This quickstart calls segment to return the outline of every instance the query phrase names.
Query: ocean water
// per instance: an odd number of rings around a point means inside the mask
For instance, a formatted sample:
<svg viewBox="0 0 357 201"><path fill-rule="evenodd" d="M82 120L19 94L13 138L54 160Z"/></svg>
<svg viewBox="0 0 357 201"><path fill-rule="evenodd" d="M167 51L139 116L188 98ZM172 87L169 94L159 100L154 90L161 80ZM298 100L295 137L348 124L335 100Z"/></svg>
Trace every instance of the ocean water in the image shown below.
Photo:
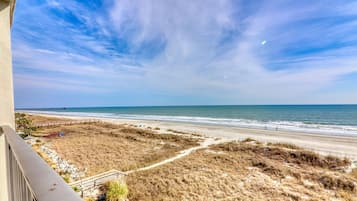
<svg viewBox="0 0 357 201"><path fill-rule="evenodd" d="M66 115L71 115L108 118L117 118L166 121L183 122L203 124L210 124L274 130L282 130L314 133L340 135L357 136L357 105L265 105L258 105L254 106L156 106L134 107L103 107L69 108L29 109L25 110L40 113Z"/></svg>

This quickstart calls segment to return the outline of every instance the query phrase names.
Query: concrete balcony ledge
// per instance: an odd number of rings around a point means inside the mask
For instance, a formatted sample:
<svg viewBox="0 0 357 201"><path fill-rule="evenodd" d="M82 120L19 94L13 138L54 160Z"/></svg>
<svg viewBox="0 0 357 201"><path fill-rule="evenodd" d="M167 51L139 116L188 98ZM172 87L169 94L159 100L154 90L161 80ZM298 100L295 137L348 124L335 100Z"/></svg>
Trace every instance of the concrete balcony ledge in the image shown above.
<svg viewBox="0 0 357 201"><path fill-rule="evenodd" d="M39 157L37 153L15 133L13 129L8 126L2 126L0 130L0 135L5 135L8 151L9 177L9 190L10 200L15 201L19 200L30 201L36 200L37 201L78 201L82 200L77 193L76 194L66 182L52 169L51 169L43 159Z"/></svg>

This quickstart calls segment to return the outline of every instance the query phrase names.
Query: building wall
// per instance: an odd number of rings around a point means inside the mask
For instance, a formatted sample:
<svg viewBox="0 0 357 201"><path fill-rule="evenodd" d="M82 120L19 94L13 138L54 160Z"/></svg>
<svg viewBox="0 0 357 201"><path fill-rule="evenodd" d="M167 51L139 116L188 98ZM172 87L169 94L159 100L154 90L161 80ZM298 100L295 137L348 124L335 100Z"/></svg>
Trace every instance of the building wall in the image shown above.
<svg viewBox="0 0 357 201"><path fill-rule="evenodd" d="M13 91L12 68L11 50L10 41L10 3L6 1L0 0L0 125L8 125L14 128L14 110ZM9 201L8 179L7 178L8 174L7 161L8 163L7 154L7 149L5 138L3 134L0 134L0 201Z"/></svg>
<svg viewBox="0 0 357 201"><path fill-rule="evenodd" d="M11 43L10 34L10 7L8 2L4 2L0 0L0 60L0 126L5 124L14 127L14 110L13 91L12 68L11 48L10 41Z"/></svg>

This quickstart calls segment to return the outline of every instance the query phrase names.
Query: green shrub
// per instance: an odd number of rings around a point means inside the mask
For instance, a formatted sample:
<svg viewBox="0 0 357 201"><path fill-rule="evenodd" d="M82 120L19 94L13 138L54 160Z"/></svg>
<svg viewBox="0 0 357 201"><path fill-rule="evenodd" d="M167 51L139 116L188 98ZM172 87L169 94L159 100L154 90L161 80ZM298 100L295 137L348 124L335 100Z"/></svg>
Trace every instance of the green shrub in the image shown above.
<svg viewBox="0 0 357 201"><path fill-rule="evenodd" d="M107 184L106 200L109 201L121 201L127 197L128 193L128 189L127 185L123 182L116 181L112 181Z"/></svg>
<svg viewBox="0 0 357 201"><path fill-rule="evenodd" d="M69 183L71 179L70 180L70 176L66 174L67 175L62 175L63 180L67 183Z"/></svg>
<svg viewBox="0 0 357 201"><path fill-rule="evenodd" d="M75 192L79 192L80 190L80 188L76 186L72 186L72 188Z"/></svg>
<svg viewBox="0 0 357 201"><path fill-rule="evenodd" d="M27 134L19 134L19 136L23 139L24 139L29 135Z"/></svg>
<svg viewBox="0 0 357 201"><path fill-rule="evenodd" d="M24 133L24 135L20 136L23 138L29 135L34 131L36 131L36 127L33 126L31 119L27 118L26 114L20 113L15 113L15 117L16 131L20 131Z"/></svg>

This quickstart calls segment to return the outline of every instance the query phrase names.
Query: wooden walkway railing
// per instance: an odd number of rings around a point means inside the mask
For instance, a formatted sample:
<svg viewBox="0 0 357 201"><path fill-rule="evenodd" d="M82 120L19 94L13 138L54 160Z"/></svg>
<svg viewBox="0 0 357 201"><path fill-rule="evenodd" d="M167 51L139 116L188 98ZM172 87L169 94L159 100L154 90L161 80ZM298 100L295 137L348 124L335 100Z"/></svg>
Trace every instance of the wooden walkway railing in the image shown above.
<svg viewBox="0 0 357 201"><path fill-rule="evenodd" d="M92 190L97 189L104 184L109 181L122 179L126 174L123 172L114 169L106 172L105 172L89 177L85 178L75 182L73 182L69 184L70 186L79 188L81 192L82 196L88 192L89 192Z"/></svg>
<svg viewBox="0 0 357 201"><path fill-rule="evenodd" d="M48 127L52 126L69 125L80 124L93 123L97 123L102 121L95 119L90 119L88 120L80 120L68 121L54 122L40 123L36 123L32 126L37 127Z"/></svg>

